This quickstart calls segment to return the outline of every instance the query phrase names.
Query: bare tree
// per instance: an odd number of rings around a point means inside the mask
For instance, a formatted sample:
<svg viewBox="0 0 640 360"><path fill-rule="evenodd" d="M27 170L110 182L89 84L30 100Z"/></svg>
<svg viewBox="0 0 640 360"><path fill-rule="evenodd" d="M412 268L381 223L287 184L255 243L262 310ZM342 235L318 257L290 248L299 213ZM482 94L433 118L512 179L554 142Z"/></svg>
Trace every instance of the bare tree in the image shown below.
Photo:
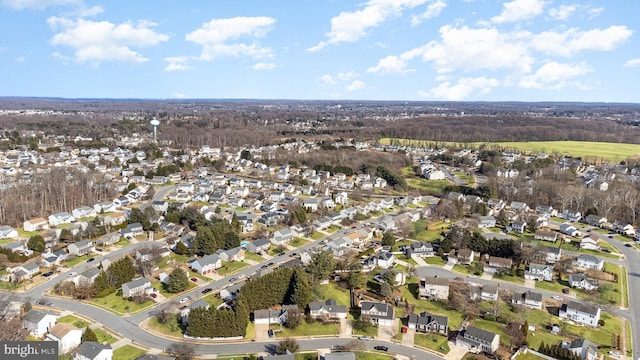
<svg viewBox="0 0 640 360"><path fill-rule="evenodd" d="M191 360L195 358L195 344L191 343L181 342L175 342L170 345L166 350L167 353L172 356L177 360Z"/></svg>
<svg viewBox="0 0 640 360"><path fill-rule="evenodd" d="M0 320L0 341L19 341L26 340L29 335L29 330L22 327L20 321L17 317L10 320Z"/></svg>

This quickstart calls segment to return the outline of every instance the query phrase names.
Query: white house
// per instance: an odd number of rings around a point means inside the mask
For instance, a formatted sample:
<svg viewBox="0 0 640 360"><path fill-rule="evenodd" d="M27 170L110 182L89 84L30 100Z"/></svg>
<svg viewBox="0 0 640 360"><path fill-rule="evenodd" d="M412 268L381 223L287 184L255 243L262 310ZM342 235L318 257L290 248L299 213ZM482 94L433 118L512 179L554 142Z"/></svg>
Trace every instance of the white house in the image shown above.
<svg viewBox="0 0 640 360"><path fill-rule="evenodd" d="M458 335L456 339L456 345L463 346L473 353L480 353L484 352L492 354L499 348L500 340L500 335L484 330L469 325L462 335Z"/></svg>
<svg viewBox="0 0 640 360"><path fill-rule="evenodd" d="M539 281L553 281L553 265L538 264L534 263L530 263L528 268L525 272L525 279L529 279Z"/></svg>
<svg viewBox="0 0 640 360"><path fill-rule="evenodd" d="M93 208L86 206L78 208L77 208L72 211L72 216L76 219L86 218L90 217L94 217L96 216L96 212Z"/></svg>
<svg viewBox="0 0 640 360"><path fill-rule="evenodd" d="M530 290L525 291L527 292L521 293L515 293L512 298L512 303L527 306L531 308L538 309L542 309L543 297L541 293L533 292Z"/></svg>
<svg viewBox="0 0 640 360"><path fill-rule="evenodd" d="M578 273L574 274L570 274L568 278L570 287L575 288L587 290L594 290L598 288L599 284L597 280L588 279L583 273Z"/></svg>
<svg viewBox="0 0 640 360"><path fill-rule="evenodd" d="M37 338L41 338L43 336L53 328L57 321L56 315L50 312L43 311L34 309L32 309L26 313L22 320L22 324L23 328L30 330L31 334Z"/></svg>
<svg viewBox="0 0 640 360"><path fill-rule="evenodd" d="M389 304L377 302L364 301L360 303L361 311L361 315L368 315L372 322L381 326L392 326L394 318L394 307Z"/></svg>
<svg viewBox="0 0 640 360"><path fill-rule="evenodd" d="M582 325L594 327L598 326L598 322L600 319L601 310L599 307L589 303L570 301L561 305L559 312L559 317L562 319L568 319Z"/></svg>
<svg viewBox="0 0 640 360"><path fill-rule="evenodd" d="M59 323L54 326L46 336L45 340L58 342L58 348L59 354L63 354L67 353L71 350L80 345L83 331L70 324L64 323Z"/></svg>
<svg viewBox="0 0 640 360"><path fill-rule="evenodd" d="M122 297L125 298L137 296L144 294L146 289L152 288L150 281L144 277L139 277L129 282L122 284Z"/></svg>
<svg viewBox="0 0 640 360"><path fill-rule="evenodd" d="M83 240L78 242L70 244L68 247L68 250L70 255L81 256L86 255L90 253L94 250L94 246L91 240Z"/></svg>
<svg viewBox="0 0 640 360"><path fill-rule="evenodd" d="M83 342L77 349L74 355L74 360L113 360L113 350L110 344L101 344L97 342Z"/></svg>
<svg viewBox="0 0 640 360"><path fill-rule="evenodd" d="M600 249L599 240L598 236L594 234L590 234L590 235L583 237L580 242L580 249L592 250L596 251Z"/></svg>
<svg viewBox="0 0 640 360"><path fill-rule="evenodd" d="M46 219L42 218L35 218L25 221L23 224L23 229L28 232L38 231L41 230L45 230L49 228L49 224Z"/></svg>
<svg viewBox="0 0 640 360"><path fill-rule="evenodd" d="M9 226L3 225L4 226L0 226L0 239L13 238L17 237L18 235L18 231Z"/></svg>
<svg viewBox="0 0 640 360"><path fill-rule="evenodd" d="M576 258L574 263L577 267L586 269L590 269L603 270L604 266L604 260L600 259L595 256L588 254L582 254Z"/></svg>
<svg viewBox="0 0 640 360"><path fill-rule="evenodd" d="M222 266L221 260L217 254L213 254L209 255L206 255L199 259L191 263L191 269L196 272L202 275L205 275L214 271Z"/></svg>
<svg viewBox="0 0 640 360"><path fill-rule="evenodd" d="M72 215L67 212L63 212L59 213L53 214L49 216L48 221L50 226L56 226L73 222L75 219Z"/></svg>

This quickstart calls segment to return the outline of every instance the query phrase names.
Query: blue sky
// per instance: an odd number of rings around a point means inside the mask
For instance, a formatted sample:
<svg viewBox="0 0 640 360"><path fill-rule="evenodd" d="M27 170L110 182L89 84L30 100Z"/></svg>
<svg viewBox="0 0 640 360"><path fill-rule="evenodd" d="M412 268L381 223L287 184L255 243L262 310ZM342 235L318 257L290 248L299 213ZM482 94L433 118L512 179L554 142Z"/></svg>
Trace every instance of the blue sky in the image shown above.
<svg viewBox="0 0 640 360"><path fill-rule="evenodd" d="M0 96L43 96L77 98L207 98L412 100L640 102L640 42L638 33L640 0L595 1L567 0L272 0L230 1L208 0L173 1L159 0L0 0Z"/></svg>

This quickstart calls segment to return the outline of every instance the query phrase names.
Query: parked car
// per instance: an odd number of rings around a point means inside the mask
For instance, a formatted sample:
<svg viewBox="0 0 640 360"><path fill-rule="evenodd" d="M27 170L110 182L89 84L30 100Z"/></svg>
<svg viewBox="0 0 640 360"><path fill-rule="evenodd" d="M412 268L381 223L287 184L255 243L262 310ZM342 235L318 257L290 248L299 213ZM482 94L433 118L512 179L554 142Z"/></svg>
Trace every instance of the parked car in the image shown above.
<svg viewBox="0 0 640 360"><path fill-rule="evenodd" d="M71 272L67 275L70 277L74 276L78 273L74 272Z"/></svg>
<svg viewBox="0 0 640 360"><path fill-rule="evenodd" d="M86 261L88 262L92 262L96 259L94 258L90 258Z"/></svg>
<svg viewBox="0 0 640 360"><path fill-rule="evenodd" d="M368 341L366 340L371 340L371 337L369 336L359 336L358 338L359 340L363 340Z"/></svg>
<svg viewBox="0 0 640 360"><path fill-rule="evenodd" d="M384 352L388 351L388 347L380 345L376 346L374 346L374 349L377 350L382 351L386 351Z"/></svg>
<svg viewBox="0 0 640 360"><path fill-rule="evenodd" d="M246 275L244 274L239 274L238 277L240 279L242 279L246 277Z"/></svg>
<svg viewBox="0 0 640 360"><path fill-rule="evenodd" d="M48 277L53 275L53 272L51 271L47 272L46 272L41 275L44 277Z"/></svg>
<svg viewBox="0 0 640 360"><path fill-rule="evenodd" d="M233 277L229 279L229 282L234 282L238 280L238 278L234 277Z"/></svg>
<svg viewBox="0 0 640 360"><path fill-rule="evenodd" d="M562 301L563 299L562 297L557 295L553 295L551 298L555 300L557 300Z"/></svg>
<svg viewBox="0 0 640 360"><path fill-rule="evenodd" d="M562 289L562 293L567 294L569 294L570 290L570 289L566 287Z"/></svg>
<svg viewBox="0 0 640 360"><path fill-rule="evenodd" d="M189 299L188 297L187 297L185 297L179 300L180 305L181 304L185 303L190 300Z"/></svg>
<svg viewBox="0 0 640 360"><path fill-rule="evenodd" d="M203 294L206 294L212 291L212 288L207 288L203 290L202 291L201 293Z"/></svg>
<svg viewBox="0 0 640 360"><path fill-rule="evenodd" d="M629 243L625 243L625 245L623 246L627 247L631 247L633 246Z"/></svg>
<svg viewBox="0 0 640 360"><path fill-rule="evenodd" d="M155 299L156 297L157 299L157 294L155 293L151 293L150 296Z"/></svg>
<svg viewBox="0 0 640 360"><path fill-rule="evenodd" d="M268 335L270 338L274 336L274 333L272 329L269 329L268 331Z"/></svg>
<svg viewBox="0 0 640 360"><path fill-rule="evenodd" d="M190 279L192 282L196 282L199 280L197 278L193 277Z"/></svg>

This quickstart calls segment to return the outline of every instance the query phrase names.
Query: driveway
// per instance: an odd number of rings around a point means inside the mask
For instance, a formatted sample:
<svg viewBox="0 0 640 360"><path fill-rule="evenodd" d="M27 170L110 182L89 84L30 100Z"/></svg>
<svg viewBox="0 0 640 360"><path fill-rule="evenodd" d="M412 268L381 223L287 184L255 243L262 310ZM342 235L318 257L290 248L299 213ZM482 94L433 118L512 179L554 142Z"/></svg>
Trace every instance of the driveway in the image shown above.
<svg viewBox="0 0 640 360"><path fill-rule="evenodd" d="M398 330L399 322L399 318L398 320L397 318L393 320L393 325L391 326L383 326L379 325L376 340L385 341L391 341L391 340Z"/></svg>
<svg viewBox="0 0 640 360"><path fill-rule="evenodd" d="M402 344L406 346L413 346L414 344L415 329L414 331L413 329L408 329L407 332L402 334Z"/></svg>
<svg viewBox="0 0 640 360"><path fill-rule="evenodd" d="M524 286L531 289L535 289L535 283L536 281L532 279L525 279L524 284Z"/></svg>
<svg viewBox="0 0 640 360"><path fill-rule="evenodd" d="M255 341L269 341L268 332L269 328L269 324L256 324L254 325L255 331Z"/></svg>
<svg viewBox="0 0 640 360"><path fill-rule="evenodd" d="M347 319L340 319L340 337L351 337L353 332L352 329L351 322Z"/></svg>
<svg viewBox="0 0 640 360"><path fill-rule="evenodd" d="M458 360L463 358L464 356L468 351L466 347L456 345L454 342L449 341L448 343L450 350L450 352L444 356L445 359L450 360Z"/></svg>

